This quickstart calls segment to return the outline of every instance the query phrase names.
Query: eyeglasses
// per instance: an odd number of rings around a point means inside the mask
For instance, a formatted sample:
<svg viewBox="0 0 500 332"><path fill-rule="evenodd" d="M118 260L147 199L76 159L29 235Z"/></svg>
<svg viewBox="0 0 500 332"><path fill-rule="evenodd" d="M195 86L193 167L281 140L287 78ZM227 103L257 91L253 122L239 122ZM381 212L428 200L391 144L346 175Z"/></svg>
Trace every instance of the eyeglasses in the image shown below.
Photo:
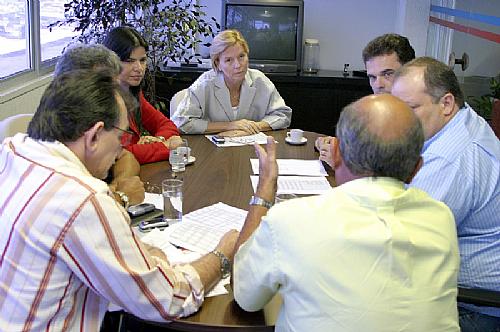
<svg viewBox="0 0 500 332"><path fill-rule="evenodd" d="M123 133L121 137L121 143L122 147L124 147L130 145L134 136L136 135L135 133L129 130L122 129L118 127L113 125L112 127L122 132Z"/></svg>

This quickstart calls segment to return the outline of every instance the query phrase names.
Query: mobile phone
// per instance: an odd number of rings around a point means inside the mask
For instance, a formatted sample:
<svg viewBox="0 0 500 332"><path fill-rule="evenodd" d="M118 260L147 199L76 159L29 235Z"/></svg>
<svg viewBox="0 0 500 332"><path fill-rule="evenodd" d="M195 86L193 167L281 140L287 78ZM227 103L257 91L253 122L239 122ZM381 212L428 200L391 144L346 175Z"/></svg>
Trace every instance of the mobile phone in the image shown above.
<svg viewBox="0 0 500 332"><path fill-rule="evenodd" d="M129 206L128 209L128 213L133 217L139 216L151 211L153 211L155 209L155 205L150 203L141 203L141 204Z"/></svg>
<svg viewBox="0 0 500 332"><path fill-rule="evenodd" d="M163 216L159 216L152 219L146 220L141 221L139 224L139 230L143 232L146 232L151 230L154 228L161 228L166 227L168 226L168 222L163 220Z"/></svg>
<svg viewBox="0 0 500 332"><path fill-rule="evenodd" d="M217 144L224 144L225 142L225 137L223 136L218 135L214 135L213 137L212 135L212 141Z"/></svg>

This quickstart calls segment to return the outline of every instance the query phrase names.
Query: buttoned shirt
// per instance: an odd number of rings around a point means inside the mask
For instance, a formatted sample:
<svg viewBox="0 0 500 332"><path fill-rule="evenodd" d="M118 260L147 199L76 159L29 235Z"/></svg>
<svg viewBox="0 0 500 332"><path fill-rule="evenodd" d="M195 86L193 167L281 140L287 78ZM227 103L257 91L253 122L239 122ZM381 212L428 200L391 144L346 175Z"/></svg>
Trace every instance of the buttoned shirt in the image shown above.
<svg viewBox="0 0 500 332"><path fill-rule="evenodd" d="M455 226L451 211L442 203L431 198L424 192L414 188L406 190L402 182L388 178L362 178L344 184L321 196L289 200L272 207L252 236L242 245L236 254L234 265L234 297L245 310L254 311L260 309L278 292L284 301L276 324L276 331L427 331L458 331L456 299L456 282L459 260Z"/></svg>
<svg viewBox="0 0 500 332"><path fill-rule="evenodd" d="M461 258L461 264L458 282L460 286L470 288L481 288L500 291L500 142L488 124L466 104L438 133L425 142L423 152L424 164L411 183L412 187L419 188L427 192L434 198L443 202L451 208L455 218ZM500 317L500 309L482 307L460 304L476 311Z"/></svg>
<svg viewBox="0 0 500 332"><path fill-rule="evenodd" d="M6 139L0 149L0 218L2 226L0 237L0 330L8 331L99 331L102 320L110 302L141 318L157 321L164 321L195 312L202 303L204 291L198 274L191 265L172 267L166 262L149 255L130 227L127 213L112 197L106 184L92 176L74 153L61 143L34 140L23 134L18 134L14 137Z"/></svg>
<svg viewBox="0 0 500 332"><path fill-rule="evenodd" d="M224 73L211 70L202 74L188 89L184 98L179 104L175 113L170 116L172 120L182 132L190 134L205 133L209 122L228 122L243 119L267 122L272 129L280 129L288 127L291 121L292 111L285 103L273 83L260 71L253 69L248 69L242 84L238 111L235 119L231 104L229 90L224 82Z"/></svg>

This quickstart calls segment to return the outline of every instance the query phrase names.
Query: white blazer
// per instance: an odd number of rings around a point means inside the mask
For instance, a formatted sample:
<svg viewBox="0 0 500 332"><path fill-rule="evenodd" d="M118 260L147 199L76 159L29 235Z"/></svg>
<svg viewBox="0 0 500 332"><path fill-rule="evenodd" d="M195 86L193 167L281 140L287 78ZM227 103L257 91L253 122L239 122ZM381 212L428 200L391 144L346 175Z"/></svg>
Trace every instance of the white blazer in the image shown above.
<svg viewBox="0 0 500 332"><path fill-rule="evenodd" d="M188 88L188 92L175 111L171 119L184 134L199 134L205 132L209 122L228 122L243 119L267 122L272 129L280 129L288 127L291 121L292 109L287 106L274 85L262 72L254 69L248 69L241 89L239 109L235 119L230 100L230 93L224 81L223 73L212 70L204 73Z"/></svg>

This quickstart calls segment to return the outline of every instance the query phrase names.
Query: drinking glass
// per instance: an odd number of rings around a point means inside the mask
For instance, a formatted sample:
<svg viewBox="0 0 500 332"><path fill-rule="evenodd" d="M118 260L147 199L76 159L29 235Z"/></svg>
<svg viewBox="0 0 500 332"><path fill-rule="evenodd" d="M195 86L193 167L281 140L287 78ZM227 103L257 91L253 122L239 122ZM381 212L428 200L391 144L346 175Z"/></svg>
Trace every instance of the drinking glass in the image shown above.
<svg viewBox="0 0 500 332"><path fill-rule="evenodd" d="M167 179L162 182L162 191L164 203L164 214L163 218L167 223L169 225L181 221L182 217L182 205L183 193L182 191L183 181L179 179Z"/></svg>

